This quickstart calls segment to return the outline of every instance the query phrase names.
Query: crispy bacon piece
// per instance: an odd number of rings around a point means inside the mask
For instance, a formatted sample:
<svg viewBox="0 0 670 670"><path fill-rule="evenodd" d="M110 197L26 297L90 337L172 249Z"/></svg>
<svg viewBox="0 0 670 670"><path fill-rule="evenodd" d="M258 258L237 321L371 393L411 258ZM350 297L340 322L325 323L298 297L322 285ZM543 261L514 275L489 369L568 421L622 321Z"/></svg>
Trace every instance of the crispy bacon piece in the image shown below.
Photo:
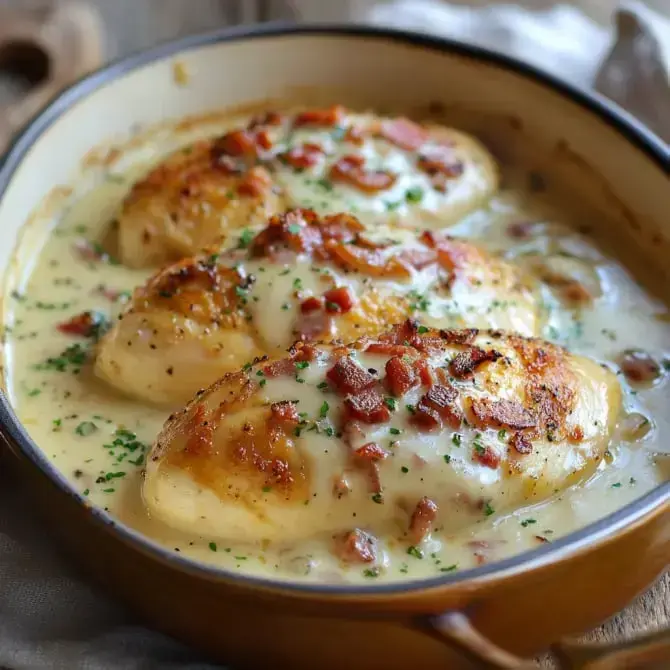
<svg viewBox="0 0 670 670"><path fill-rule="evenodd" d="M476 444L473 450L473 459L485 466L493 469L497 468L501 460L500 454L490 445L482 445Z"/></svg>
<svg viewBox="0 0 670 670"><path fill-rule="evenodd" d="M485 362L495 362L503 356L500 353L494 350L485 351L477 347L472 347L467 350L460 353L450 362L449 369L452 375L459 379L466 379L472 376L477 368Z"/></svg>
<svg viewBox="0 0 670 670"><path fill-rule="evenodd" d="M257 157L259 146L257 143L257 137L255 131L243 130L235 130L227 133L217 139L213 147L213 152L219 155L225 155L237 157L250 156Z"/></svg>
<svg viewBox="0 0 670 670"><path fill-rule="evenodd" d="M307 209L296 209L271 217L266 227L252 241L250 246L252 257L276 256L287 250L297 253L310 253L324 260L331 258L327 247L327 243L344 242L349 243L355 240L358 233L364 230L364 226L354 217L346 214L338 214L320 218L314 211Z"/></svg>
<svg viewBox="0 0 670 670"><path fill-rule="evenodd" d="M448 344L469 345L473 343L480 330L476 329L450 330L444 329L440 331L440 337Z"/></svg>
<svg viewBox="0 0 670 670"><path fill-rule="evenodd" d="M331 168L330 173L331 180L347 183L366 193L374 193L388 189L393 186L397 179L397 176L387 171L381 170L367 171L364 166L365 161L364 157L357 155L347 155L338 160Z"/></svg>
<svg viewBox="0 0 670 670"><path fill-rule="evenodd" d="M65 334L83 337L94 337L98 335L105 322L104 318L100 313L89 311L85 311L72 317L66 321L57 324L57 330Z"/></svg>
<svg viewBox="0 0 670 670"><path fill-rule="evenodd" d="M326 374L327 378L335 388L338 391L342 394L357 394L364 390L371 388L376 382L376 378L361 366L349 356L342 356Z"/></svg>
<svg viewBox="0 0 670 670"><path fill-rule="evenodd" d="M369 424L382 423L390 420L390 410L385 404L382 395L375 389L366 389L354 395L348 395L345 399L346 420L355 419Z"/></svg>
<svg viewBox="0 0 670 670"><path fill-rule="evenodd" d="M380 130L381 136L397 146L408 151L416 151L427 141L428 137L426 130L414 122L406 118L397 118L382 122Z"/></svg>
<svg viewBox="0 0 670 670"><path fill-rule="evenodd" d="M354 454L355 458L363 462L375 462L386 459L389 454L377 444L373 442L370 442L355 450Z"/></svg>
<svg viewBox="0 0 670 670"><path fill-rule="evenodd" d="M437 259L437 256L433 250L422 250L414 249L412 250L404 250L400 253L399 258L403 263L412 267L418 270L421 270L435 263Z"/></svg>
<svg viewBox="0 0 670 670"><path fill-rule="evenodd" d="M409 264L403 261L401 256L385 256L379 249L373 250L356 245L348 244L330 245L329 251L333 261L345 270L359 272L376 277L405 279L411 276Z"/></svg>
<svg viewBox="0 0 670 670"><path fill-rule="evenodd" d="M324 295L326 311L330 313L338 313L343 314L349 312L355 304L355 298L351 291L348 287L336 287L325 292Z"/></svg>
<svg viewBox="0 0 670 670"><path fill-rule="evenodd" d="M513 448L520 454L528 454L532 453L532 444L527 436L520 432L516 432L511 435L509 439L508 444Z"/></svg>
<svg viewBox="0 0 670 670"><path fill-rule="evenodd" d="M272 181L270 176L264 168L257 166L253 166L246 174L238 186L237 191L240 196L259 197L269 189L272 185Z"/></svg>
<svg viewBox="0 0 670 670"><path fill-rule="evenodd" d="M346 109L339 105L335 105L328 108L308 110L297 114L294 121L294 125L298 127L309 125L309 126L330 127L341 124L344 118Z"/></svg>
<svg viewBox="0 0 670 670"><path fill-rule="evenodd" d="M414 364L415 369L417 372L422 385L430 387L434 384L435 380L434 378L433 371L429 363L424 359L417 359Z"/></svg>
<svg viewBox="0 0 670 670"><path fill-rule="evenodd" d="M464 167L463 163L455 158L452 148L447 146L439 146L428 149L425 149L419 157L417 163L419 168L431 176L438 175L448 178L454 178L459 176L464 172Z"/></svg>
<svg viewBox="0 0 670 670"><path fill-rule="evenodd" d="M459 427L463 419L462 411L455 403L459 393L452 385L433 385L428 392L422 397L416 407L411 419L412 423L423 429L430 430L441 426L443 420L454 429Z"/></svg>
<svg viewBox="0 0 670 670"><path fill-rule="evenodd" d="M416 506L411 517L409 528L410 541L414 544L419 544L426 536L430 532L433 522L437 519L438 507L434 501L427 497L423 497L419 501Z"/></svg>
<svg viewBox="0 0 670 670"><path fill-rule="evenodd" d="M297 424L299 421L299 416L297 411L296 404L292 401L282 401L271 404L270 408L271 412L271 421L276 424Z"/></svg>
<svg viewBox="0 0 670 670"><path fill-rule="evenodd" d="M619 364L621 369L628 382L632 384L650 384L657 380L661 375L661 369L657 361L649 354L642 350L630 349L625 351L620 355Z"/></svg>
<svg viewBox="0 0 670 670"><path fill-rule="evenodd" d="M363 145L365 136L365 133L362 128L354 126L350 126L347 130L344 137L345 141L349 142L358 146Z"/></svg>
<svg viewBox="0 0 670 670"><path fill-rule="evenodd" d="M315 360L318 352L314 347L308 344L303 345L298 344L290 350L290 357L281 359L270 363L262 368L264 375L268 377L274 377L286 375L293 375L296 371L296 363L305 361L310 362Z"/></svg>
<svg viewBox="0 0 670 670"><path fill-rule="evenodd" d="M311 296L301 302L300 308L301 314L308 314L314 311L319 310L323 308L323 299L315 296Z"/></svg>
<svg viewBox="0 0 670 670"><path fill-rule="evenodd" d="M319 163L325 155L323 147L315 143L306 143L291 148L291 149L279 155L280 159L297 169L303 169L312 167Z"/></svg>
<svg viewBox="0 0 670 670"><path fill-rule="evenodd" d="M317 309L307 312L302 311L297 320L294 329L294 333L300 341L307 342L330 335L333 327L333 317L328 313L321 309L321 304Z"/></svg>
<svg viewBox="0 0 670 670"><path fill-rule="evenodd" d="M337 538L335 544L335 552L338 557L345 562L362 563L370 563L376 561L377 551L377 541L374 536L359 529L355 529Z"/></svg>
<svg viewBox="0 0 670 670"><path fill-rule="evenodd" d="M386 376L384 380L385 385L391 394L397 397L401 397L407 393L407 391L418 383L417 376L410 362L399 356L393 356L387 361L385 366Z"/></svg>
<svg viewBox="0 0 670 670"><path fill-rule="evenodd" d="M495 427L499 428L504 427L517 430L533 427L537 425L537 420L533 413L525 408L517 401L503 399L501 400L492 400L488 398L481 398L477 399L473 399L471 405L472 411L477 421L481 427Z"/></svg>
<svg viewBox="0 0 670 670"><path fill-rule="evenodd" d="M277 126L281 125L282 117L278 112L272 111L268 111L262 115L254 117L251 121L248 128L251 131L263 126Z"/></svg>

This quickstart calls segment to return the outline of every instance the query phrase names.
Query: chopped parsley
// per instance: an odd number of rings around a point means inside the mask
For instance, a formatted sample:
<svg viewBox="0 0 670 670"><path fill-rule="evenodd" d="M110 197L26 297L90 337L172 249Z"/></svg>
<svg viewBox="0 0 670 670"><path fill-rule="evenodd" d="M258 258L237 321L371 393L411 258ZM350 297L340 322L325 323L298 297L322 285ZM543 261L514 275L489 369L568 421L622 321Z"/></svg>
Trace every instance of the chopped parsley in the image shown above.
<svg viewBox="0 0 670 670"><path fill-rule="evenodd" d="M248 247L254 238L254 234L249 228L245 228L242 232L238 240L238 248L244 248Z"/></svg>
<svg viewBox="0 0 670 670"><path fill-rule="evenodd" d="M216 552L217 550L217 544L214 542L210 542L208 546L211 551Z"/></svg>
<svg viewBox="0 0 670 670"><path fill-rule="evenodd" d="M389 430L390 433L394 435L399 435L401 432L401 430L397 428L393 427L392 426Z"/></svg>
<svg viewBox="0 0 670 670"><path fill-rule="evenodd" d="M495 511L490 502L486 502L483 509L484 513L485 516L489 516L494 515Z"/></svg>
<svg viewBox="0 0 670 670"><path fill-rule="evenodd" d="M289 233L297 235L298 234L300 234L301 230L301 226L298 224L292 224L288 226L288 229Z"/></svg>
<svg viewBox="0 0 670 670"><path fill-rule="evenodd" d="M85 437L90 435L98 430L97 425L91 421L86 421L79 423L75 429L75 433L81 436Z"/></svg>
<svg viewBox="0 0 670 670"><path fill-rule="evenodd" d="M452 436L452 443L456 446L461 446L462 440L462 435L459 433L454 433Z"/></svg>
<svg viewBox="0 0 670 670"><path fill-rule="evenodd" d="M446 453L443 457L445 463L449 464L451 461L451 456L447 454Z"/></svg>
<svg viewBox="0 0 670 670"><path fill-rule="evenodd" d="M321 406L319 412L319 414L321 418L325 418L327 416L329 409L329 405L327 401L324 401Z"/></svg>
<svg viewBox="0 0 670 670"><path fill-rule="evenodd" d="M375 493L371 498L373 502L377 503L378 504L383 504L383 497L381 493Z"/></svg>
<svg viewBox="0 0 670 670"><path fill-rule="evenodd" d="M408 546L407 553L415 558L420 559L422 559L424 555L422 550L421 549L413 545L409 547Z"/></svg>
<svg viewBox="0 0 670 670"><path fill-rule="evenodd" d="M89 354L88 348L77 343L68 347L57 356L48 358L43 362L35 365L35 369L40 370L53 370L61 372L67 371L72 366L74 372L78 372L81 366L87 362Z"/></svg>
<svg viewBox="0 0 670 670"><path fill-rule="evenodd" d="M297 369L301 369L299 370L305 369L309 367L309 362L307 361L299 361L295 363L296 370Z"/></svg>
<svg viewBox="0 0 670 670"><path fill-rule="evenodd" d="M428 332L429 330L430 329L425 326L419 326L418 329L418 333L420 334L424 334Z"/></svg>
<svg viewBox="0 0 670 670"><path fill-rule="evenodd" d="M529 518L522 521L521 520L521 525L522 527L526 527L533 524L537 523L537 521L536 520L532 518Z"/></svg>
<svg viewBox="0 0 670 670"><path fill-rule="evenodd" d="M384 404L392 411L395 411L397 407L397 402L394 398L390 397L386 397L384 400Z"/></svg>
<svg viewBox="0 0 670 670"><path fill-rule="evenodd" d="M401 472L405 473L405 474L409 472L409 468L405 467L407 466L402 466L401 468Z"/></svg>
<svg viewBox="0 0 670 670"><path fill-rule="evenodd" d="M424 190L420 187L414 187L407 190L405 195L406 201L413 203L417 203L421 201L424 195Z"/></svg>
<svg viewBox="0 0 670 670"><path fill-rule="evenodd" d="M454 571L458 569L458 565L456 564L452 564L452 565L445 567L440 568L440 572L449 572Z"/></svg>
<svg viewBox="0 0 670 670"><path fill-rule="evenodd" d="M363 572L363 576L367 578L375 578L379 576L380 572L379 568L375 567L370 569L365 569Z"/></svg>

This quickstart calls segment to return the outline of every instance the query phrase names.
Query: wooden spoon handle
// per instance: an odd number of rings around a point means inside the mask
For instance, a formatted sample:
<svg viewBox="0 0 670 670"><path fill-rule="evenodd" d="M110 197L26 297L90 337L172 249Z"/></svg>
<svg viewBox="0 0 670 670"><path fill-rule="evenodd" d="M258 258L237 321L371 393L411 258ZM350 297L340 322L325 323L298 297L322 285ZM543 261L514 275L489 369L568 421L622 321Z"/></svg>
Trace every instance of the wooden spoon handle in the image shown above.
<svg viewBox="0 0 670 670"><path fill-rule="evenodd" d="M5 149L14 134L22 127L61 90L82 76L101 65L103 57L102 25L96 10L87 3L71 0L63 3L56 3L53 9L45 12L0 9L0 69L21 50L27 61L39 59L48 61L46 76L38 82L22 97L0 106L0 154Z"/></svg>

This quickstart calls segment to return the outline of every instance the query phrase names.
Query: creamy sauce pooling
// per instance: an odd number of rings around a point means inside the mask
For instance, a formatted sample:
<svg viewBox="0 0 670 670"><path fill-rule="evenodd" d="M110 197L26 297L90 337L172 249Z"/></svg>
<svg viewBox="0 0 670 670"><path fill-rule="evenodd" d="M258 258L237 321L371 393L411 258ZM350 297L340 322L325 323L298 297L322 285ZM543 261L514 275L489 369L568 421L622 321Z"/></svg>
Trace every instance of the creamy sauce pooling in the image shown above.
<svg viewBox="0 0 670 670"><path fill-rule="evenodd" d="M8 385L13 404L30 434L52 461L90 501L174 551L222 567L275 578L362 582L415 579L467 568L515 554L553 540L619 508L654 487L668 475L667 456L657 455L670 434L666 400L666 370L670 365L665 346L670 336L666 307L645 293L621 263L603 254L595 242L575 231L577 222L562 207L557 209L547 186L523 170L503 170L507 186L484 207L448 230L549 279L565 275L576 278L597 299L589 306L574 306L559 297L561 287L543 285L544 337L617 369L624 392L624 407L617 432L596 474L588 482L557 494L546 503L501 517L484 510L480 519L466 530L435 532L420 550L389 541L381 571L358 565L343 567L330 551L329 537L290 544L227 545L215 539L175 531L148 516L140 498L141 474L149 448L169 412L122 397L92 375L87 342L59 331L57 325L85 310L95 310L113 319L134 287L145 281L152 271L128 270L100 253L96 244L135 177L113 176L66 211L42 249L24 287L7 298L9 306L5 332ZM619 368L628 366L622 352L642 346L658 365L653 383L630 384ZM352 203L330 202L327 188L319 199L330 212ZM272 329L274 310L268 312L262 329ZM419 302L416 316L431 321ZM320 205L305 196L305 204Z"/></svg>

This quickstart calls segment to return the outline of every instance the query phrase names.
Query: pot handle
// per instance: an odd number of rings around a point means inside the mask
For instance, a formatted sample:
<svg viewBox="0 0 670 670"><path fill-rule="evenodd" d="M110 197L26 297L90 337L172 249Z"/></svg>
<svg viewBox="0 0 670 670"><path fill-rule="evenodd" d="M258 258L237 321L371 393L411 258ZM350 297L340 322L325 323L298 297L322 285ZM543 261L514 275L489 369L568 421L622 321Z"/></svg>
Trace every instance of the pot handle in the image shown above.
<svg viewBox="0 0 670 670"><path fill-rule="evenodd" d="M658 670L670 667L670 629L661 629L624 642L609 644L592 644L566 640L553 645L550 650L560 670L623 670L634 667L639 669ZM489 640L473 626L467 615L459 611L450 611L424 620L422 627L432 636L457 647L473 660L485 668L500 670L529 670L537 667L533 661L519 657L508 652Z"/></svg>
<svg viewBox="0 0 670 670"><path fill-rule="evenodd" d="M22 97L0 105L0 155L9 144L13 136L44 106L64 88L103 63L103 26L95 8L79 0L69 0L43 10L0 8L0 66L16 67L20 74L37 81Z"/></svg>

